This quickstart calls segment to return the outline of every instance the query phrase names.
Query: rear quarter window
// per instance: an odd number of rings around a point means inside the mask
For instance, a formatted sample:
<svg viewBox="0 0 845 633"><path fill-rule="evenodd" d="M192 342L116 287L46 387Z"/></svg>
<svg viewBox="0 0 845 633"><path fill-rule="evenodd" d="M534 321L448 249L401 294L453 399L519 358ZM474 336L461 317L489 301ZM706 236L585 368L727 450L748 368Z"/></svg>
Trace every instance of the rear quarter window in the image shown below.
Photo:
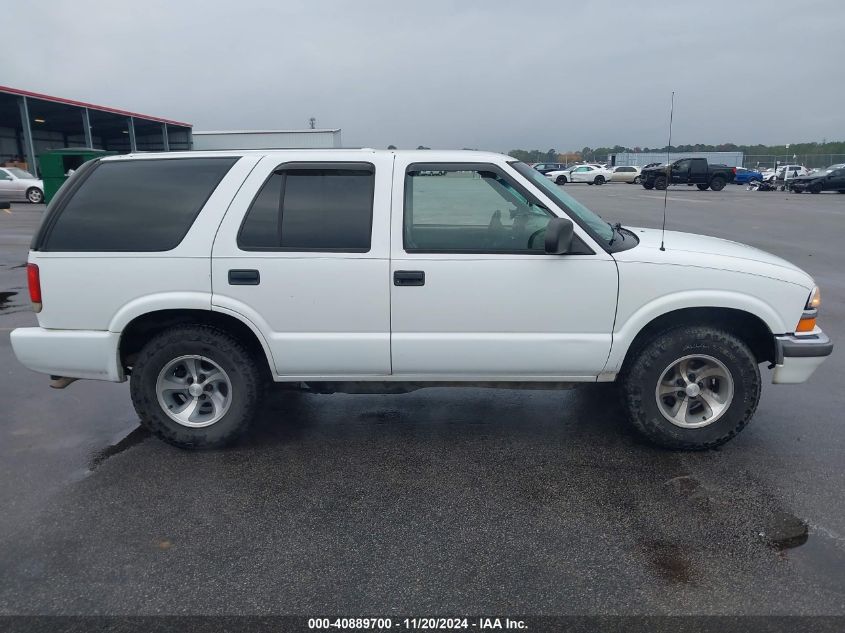
<svg viewBox="0 0 845 633"><path fill-rule="evenodd" d="M54 209L55 216L47 230L40 250L54 251L141 252L172 250L182 241L202 208L224 176L238 159L234 157L192 158L107 161L98 164L61 207Z"/></svg>

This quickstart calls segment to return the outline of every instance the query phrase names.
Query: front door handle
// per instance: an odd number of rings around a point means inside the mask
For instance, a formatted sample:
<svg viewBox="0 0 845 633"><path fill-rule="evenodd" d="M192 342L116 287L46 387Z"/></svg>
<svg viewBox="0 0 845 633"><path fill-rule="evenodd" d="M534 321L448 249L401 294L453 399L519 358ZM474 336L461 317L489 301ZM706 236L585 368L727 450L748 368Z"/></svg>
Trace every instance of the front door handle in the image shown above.
<svg viewBox="0 0 845 633"><path fill-rule="evenodd" d="M395 286L423 286L425 283L425 275L424 271L400 271L398 270L394 272L393 279Z"/></svg>
<svg viewBox="0 0 845 633"><path fill-rule="evenodd" d="M252 269L233 269L228 271L228 281L230 285L259 285L260 281L260 275L258 270Z"/></svg>

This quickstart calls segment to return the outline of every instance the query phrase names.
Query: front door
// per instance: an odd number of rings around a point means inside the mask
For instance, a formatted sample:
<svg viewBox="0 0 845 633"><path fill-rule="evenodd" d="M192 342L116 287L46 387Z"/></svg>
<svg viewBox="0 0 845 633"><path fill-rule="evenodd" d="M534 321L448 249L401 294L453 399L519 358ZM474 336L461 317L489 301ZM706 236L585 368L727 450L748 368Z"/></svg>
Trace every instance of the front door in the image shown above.
<svg viewBox="0 0 845 633"><path fill-rule="evenodd" d="M411 163L397 156L394 185L391 244L391 281L392 365L394 375L460 380L589 379L601 372L610 349L617 292L617 271L612 257L601 249L591 249L580 236L575 239L576 254L558 256L544 254L544 232L553 214L509 167L490 164ZM576 226L576 236L586 234Z"/></svg>
<svg viewBox="0 0 845 633"><path fill-rule="evenodd" d="M277 375L291 379L362 377L390 374L389 231L393 155L385 154L324 153L317 163L307 151L299 161L294 153L263 158L248 176L225 216L212 250L212 308L236 314L254 324L270 347Z"/></svg>

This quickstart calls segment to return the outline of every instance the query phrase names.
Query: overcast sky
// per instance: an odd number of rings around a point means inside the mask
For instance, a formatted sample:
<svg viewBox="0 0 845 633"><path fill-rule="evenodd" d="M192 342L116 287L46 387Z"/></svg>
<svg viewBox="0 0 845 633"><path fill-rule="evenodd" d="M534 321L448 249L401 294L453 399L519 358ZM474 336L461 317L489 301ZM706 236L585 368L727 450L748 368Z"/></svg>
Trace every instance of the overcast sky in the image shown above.
<svg viewBox="0 0 845 633"><path fill-rule="evenodd" d="M677 91L673 143L778 143L845 139L845 4L842 0L762 1L533 1L301 1L297 0L115 1L3 2L0 84L191 122L196 130L302 128L313 115L319 127L341 127L345 145L453 148L468 147L505 151L515 148L567 150L610 145L665 146L670 92Z"/></svg>

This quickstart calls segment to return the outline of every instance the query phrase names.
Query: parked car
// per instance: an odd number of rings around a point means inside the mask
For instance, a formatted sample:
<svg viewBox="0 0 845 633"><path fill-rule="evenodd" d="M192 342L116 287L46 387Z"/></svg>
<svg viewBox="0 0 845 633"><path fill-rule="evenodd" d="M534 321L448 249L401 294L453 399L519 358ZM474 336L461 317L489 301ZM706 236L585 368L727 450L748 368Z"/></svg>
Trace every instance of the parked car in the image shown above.
<svg viewBox="0 0 845 633"><path fill-rule="evenodd" d="M747 184L752 181L763 182L763 176L762 172L745 168L737 167L734 182L736 184Z"/></svg>
<svg viewBox="0 0 845 633"><path fill-rule="evenodd" d="M267 382L315 392L399 392L440 385L523 387L618 381L632 425L653 442L675 449L707 449L729 441L749 423L761 393L760 363L771 363L774 383L804 383L831 352L832 344L816 323L821 297L810 275L783 259L733 241L676 232L662 232L607 223L531 167L503 155L469 151L269 150L217 152L174 152L105 157L84 163L58 192L33 240L27 266L29 294L39 325L11 331L13 352L26 367L51 376L52 386L61 388L78 378L130 382L130 395L143 426L179 447L220 446L234 441L254 420Z"/></svg>
<svg viewBox="0 0 845 633"><path fill-rule="evenodd" d="M802 176L809 175L811 171L802 165L784 165L779 167L776 169L771 169L764 172L764 180L769 181L776 181L780 183Z"/></svg>
<svg viewBox="0 0 845 633"><path fill-rule="evenodd" d="M645 168L641 172L641 184L646 189L655 189L662 190L672 184L694 184L702 191L709 188L715 191L720 191L728 183L734 180L736 168L720 164L709 164L705 158L684 158L667 165Z"/></svg>
<svg viewBox="0 0 845 633"><path fill-rule="evenodd" d="M845 164L834 164L825 169L814 172L808 175L796 177L787 182L790 190L796 193L801 193L805 191L815 194L825 191L837 191L845 195Z"/></svg>
<svg viewBox="0 0 845 633"><path fill-rule="evenodd" d="M546 174L545 176L559 185L564 185L568 183L575 183L580 182L592 185L601 185L608 181L612 175L612 171L600 165L594 164L583 164L579 165L575 165L566 170L560 171L553 171Z"/></svg>
<svg viewBox="0 0 845 633"><path fill-rule="evenodd" d="M612 169L612 174L610 180L612 182L624 182L630 184L639 184L641 179L640 172L641 172L641 168L634 166L618 166Z"/></svg>
<svg viewBox="0 0 845 633"><path fill-rule="evenodd" d="M557 163L537 163L532 165L532 167L541 173L545 174L551 171L559 170L563 170L567 168L567 164Z"/></svg>
<svg viewBox="0 0 845 633"><path fill-rule="evenodd" d="M32 203L39 203L43 202L44 196L44 189L43 182L28 172L16 167L0 167L0 199L12 201L28 201Z"/></svg>

